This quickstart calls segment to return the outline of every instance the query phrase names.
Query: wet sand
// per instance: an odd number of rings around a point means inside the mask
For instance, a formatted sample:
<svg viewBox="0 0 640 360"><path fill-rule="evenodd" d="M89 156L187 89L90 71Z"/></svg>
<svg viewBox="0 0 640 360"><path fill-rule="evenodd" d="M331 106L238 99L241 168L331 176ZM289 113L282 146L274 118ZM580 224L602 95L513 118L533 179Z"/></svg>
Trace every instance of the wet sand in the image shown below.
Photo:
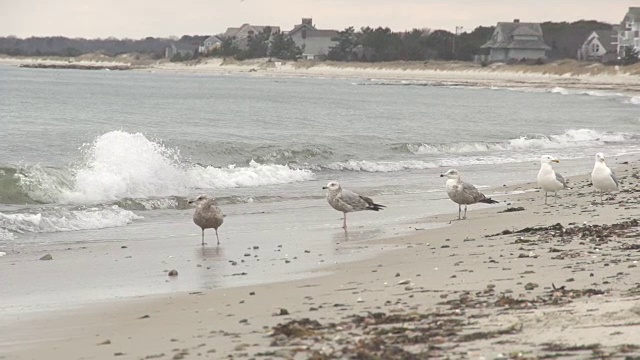
<svg viewBox="0 0 640 360"><path fill-rule="evenodd" d="M106 359L271 358L322 359L345 358L359 354L361 358L397 359L438 357L465 358L529 358L559 356L570 358L639 356L640 294L638 267L640 244L638 167L632 164L610 164L622 180L622 191L600 204L587 176L570 178L571 189L562 193L557 204L543 205L543 196L532 183L491 190L518 193L500 198L508 202L498 206L469 212L466 221L452 221L456 215L439 215L414 223L415 234L366 242L367 247L379 246L389 250L367 260L339 264L324 268L312 278L199 292L180 292L85 306L71 310L18 314L5 319L0 337L0 359ZM196 265L207 266L205 260L167 281L178 285ZM423 231L430 223L451 225ZM502 212L508 208L518 208L522 211ZM30 272L21 281L29 281Z"/></svg>

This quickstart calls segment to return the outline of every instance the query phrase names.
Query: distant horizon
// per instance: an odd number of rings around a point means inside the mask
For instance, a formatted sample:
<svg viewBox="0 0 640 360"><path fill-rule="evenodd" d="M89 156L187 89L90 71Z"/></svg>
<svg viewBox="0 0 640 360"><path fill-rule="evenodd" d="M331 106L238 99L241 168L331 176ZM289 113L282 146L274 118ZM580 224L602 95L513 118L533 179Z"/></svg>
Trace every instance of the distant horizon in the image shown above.
<svg viewBox="0 0 640 360"><path fill-rule="evenodd" d="M609 0L605 2L593 0L569 0L518 3L514 4L506 0L486 0L482 2L475 0L398 0L391 2L387 0L272 0L267 3L256 0L218 0L217 5L205 0L183 0L178 6L174 2L143 0L87 0L80 3L73 0L59 0L54 3L47 0L0 0L3 11L0 15L0 36L15 36L20 38L61 36L70 38L101 39L112 37L119 39L169 38L186 34L210 35L222 33L229 27L237 27L245 23L278 26L285 30L291 29L305 17L312 17L318 28L341 30L349 26L388 27L396 32L418 28L455 32L456 26L463 26L463 32L469 32L479 26L493 26L498 22L511 21L516 18L524 22L573 22L586 19L615 24L621 21L630 6L639 6L638 1L622 0Z"/></svg>

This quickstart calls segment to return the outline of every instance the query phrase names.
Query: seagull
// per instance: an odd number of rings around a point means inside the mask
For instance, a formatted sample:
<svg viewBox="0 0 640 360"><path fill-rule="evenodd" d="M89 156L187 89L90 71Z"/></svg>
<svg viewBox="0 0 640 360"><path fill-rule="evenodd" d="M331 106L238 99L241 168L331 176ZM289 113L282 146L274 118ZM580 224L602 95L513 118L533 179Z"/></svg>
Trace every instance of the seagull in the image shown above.
<svg viewBox="0 0 640 360"><path fill-rule="evenodd" d="M499 202L491 199L492 198L487 198L484 194L480 193L472 184L466 183L461 180L458 170L454 169L450 169L445 174L441 174L440 177L448 177L446 183L447 193L450 199L459 205L459 209L458 220L466 219L467 205L479 203L495 204ZM464 211L464 215L461 219L461 205L465 205Z"/></svg>
<svg viewBox="0 0 640 360"><path fill-rule="evenodd" d="M554 202L557 202L557 191L562 190L567 188L567 184L563 176L553 170L551 163L559 163L559 160L556 159L549 155L543 155L541 158L541 167L537 176L537 180L538 184L545 192L545 204L547 204L547 198L548 192L553 191L555 196Z"/></svg>
<svg viewBox="0 0 640 360"><path fill-rule="evenodd" d="M322 188L327 190L326 198L328 203L336 210L343 212L344 216L343 229L347 230L347 213L365 210L379 211L387 206L377 204L371 199L348 190L343 190L339 183L335 181L332 181Z"/></svg>
<svg viewBox="0 0 640 360"><path fill-rule="evenodd" d="M224 216L222 212L218 207L214 205L215 199L203 193L193 200L189 200L189 204L196 203L196 208L193 217L194 223L202 228L202 245L205 246L204 237L204 229L214 228L216 233L217 242L218 246L220 243L218 235L218 229L222 224L224 220Z"/></svg>
<svg viewBox="0 0 640 360"><path fill-rule="evenodd" d="M595 188L600 191L601 203L603 203L603 192L609 193L615 191L619 189L619 184L618 180L616 176L611 169L607 166L605 162L605 158L603 153L597 153L595 156L595 164L593 170L591 174L592 183Z"/></svg>

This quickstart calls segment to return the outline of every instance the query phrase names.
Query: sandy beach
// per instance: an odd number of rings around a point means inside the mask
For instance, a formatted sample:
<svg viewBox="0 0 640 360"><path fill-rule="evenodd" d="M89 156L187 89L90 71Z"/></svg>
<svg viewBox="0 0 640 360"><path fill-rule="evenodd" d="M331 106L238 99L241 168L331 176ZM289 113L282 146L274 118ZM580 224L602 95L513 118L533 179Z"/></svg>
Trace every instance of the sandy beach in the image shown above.
<svg viewBox="0 0 640 360"><path fill-rule="evenodd" d="M466 221L453 221L455 214L434 216L413 225L416 234L357 243L364 248L381 247L386 251L365 260L340 263L317 270L314 276L294 281L237 287L201 292L182 292L137 298L47 312L5 315L0 336L0 359L189 359L193 358L318 359L357 358L361 359L502 358L633 358L640 354L637 334L640 323L640 291L637 265L640 258L638 171L634 161L609 160L622 179L622 191L600 203L587 176L570 178L570 189L561 193L557 203L543 205L543 196L532 183L484 191L502 202L498 206L470 211ZM167 280L179 284L182 277L208 264L204 261L177 268L179 276ZM24 281L37 272L46 277L46 261L33 261L31 273L24 273ZM87 249L74 249L67 256L85 257ZM102 256L125 258L113 251ZM353 228L352 233L365 232L365 228ZM317 254L305 253L309 260Z"/></svg>
<svg viewBox="0 0 640 360"><path fill-rule="evenodd" d="M581 62L569 59L556 61L543 65L506 65L498 62L485 67L469 62L446 62L442 61L420 62L395 62L365 63L355 62L279 61L275 59L258 59L238 61L232 59L206 58L180 63L142 58L129 54L110 57L98 54L89 54L74 58L0 57L0 64L12 66L62 66L66 65L80 67L112 67L116 68L127 67L134 71L211 75L247 74L255 76L363 79L377 81L392 81L401 84L419 84L435 86L514 87L543 88L556 87L624 92L634 94L640 93L640 64L628 66L614 66L597 63Z"/></svg>

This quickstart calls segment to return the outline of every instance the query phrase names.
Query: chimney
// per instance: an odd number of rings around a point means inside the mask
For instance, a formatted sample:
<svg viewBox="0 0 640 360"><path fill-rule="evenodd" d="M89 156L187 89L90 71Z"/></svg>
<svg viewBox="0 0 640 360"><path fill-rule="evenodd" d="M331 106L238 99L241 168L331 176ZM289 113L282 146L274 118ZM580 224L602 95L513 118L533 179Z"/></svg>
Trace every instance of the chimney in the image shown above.
<svg viewBox="0 0 640 360"><path fill-rule="evenodd" d="M520 23L520 19L514 19L513 22L516 23Z"/></svg>
<svg viewBox="0 0 640 360"><path fill-rule="evenodd" d="M312 18L302 18L302 24L305 25L313 26L312 21L313 23Z"/></svg>

